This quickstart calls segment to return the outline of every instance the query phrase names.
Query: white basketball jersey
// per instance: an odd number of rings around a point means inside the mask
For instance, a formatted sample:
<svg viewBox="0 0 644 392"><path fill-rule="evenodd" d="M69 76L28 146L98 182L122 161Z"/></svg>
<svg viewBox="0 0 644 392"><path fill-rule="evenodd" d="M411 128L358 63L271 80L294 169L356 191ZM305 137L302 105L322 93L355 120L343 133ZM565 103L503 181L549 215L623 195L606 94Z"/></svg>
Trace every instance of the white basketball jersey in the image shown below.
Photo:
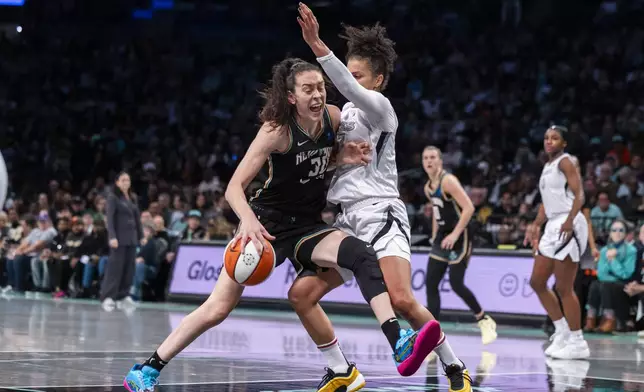
<svg viewBox="0 0 644 392"><path fill-rule="evenodd" d="M540 179L539 188L543 204L547 218L550 219L558 215L569 214L572 208L574 200L574 195L568 187L566 176L559 168L559 164L562 159L571 157L566 152L553 161L545 164Z"/></svg>
<svg viewBox="0 0 644 392"><path fill-rule="evenodd" d="M367 166L338 166L329 189L327 199L331 204L351 204L369 198L399 198L397 168L395 158L395 136L398 125L398 120L392 105L388 99L379 93L381 99L386 102L386 112L382 113L377 123L370 121L365 112L357 107L351 102L346 103L342 110L340 127L338 131L338 143L342 144L347 141L370 141L373 150L372 161Z"/></svg>

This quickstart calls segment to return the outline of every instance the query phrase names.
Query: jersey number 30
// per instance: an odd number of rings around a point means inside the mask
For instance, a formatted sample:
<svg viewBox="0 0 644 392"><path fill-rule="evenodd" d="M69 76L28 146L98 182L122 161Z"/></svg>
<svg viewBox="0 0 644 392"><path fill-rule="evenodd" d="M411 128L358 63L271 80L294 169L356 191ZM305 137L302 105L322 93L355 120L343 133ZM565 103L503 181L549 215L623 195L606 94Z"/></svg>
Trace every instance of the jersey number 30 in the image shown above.
<svg viewBox="0 0 644 392"><path fill-rule="evenodd" d="M317 177L320 179L323 178L329 163L329 154L325 154L321 157L316 157L311 159L311 163L313 167L311 171L308 174L308 178Z"/></svg>

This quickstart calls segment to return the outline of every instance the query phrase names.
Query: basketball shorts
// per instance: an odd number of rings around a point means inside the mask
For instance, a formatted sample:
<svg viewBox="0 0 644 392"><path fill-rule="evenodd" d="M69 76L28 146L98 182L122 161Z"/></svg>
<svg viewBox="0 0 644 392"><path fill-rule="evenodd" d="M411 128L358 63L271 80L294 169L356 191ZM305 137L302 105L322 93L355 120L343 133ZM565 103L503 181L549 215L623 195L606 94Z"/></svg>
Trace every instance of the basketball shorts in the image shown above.
<svg viewBox="0 0 644 392"><path fill-rule="evenodd" d="M411 261L410 238L410 227L406 207L400 199L367 199L343 209L342 213L337 216L334 226L344 232L372 245L379 259L390 256L396 256Z"/></svg>
<svg viewBox="0 0 644 392"><path fill-rule="evenodd" d="M573 224L573 234L566 242L560 236L560 229L567 218L566 214L560 215L548 220L543 234L540 240L538 248L538 254L553 259L563 261L570 255L572 262L579 262L587 247L588 239L588 224L583 214L579 213L574 219Z"/></svg>
<svg viewBox="0 0 644 392"><path fill-rule="evenodd" d="M431 247L430 258L435 260L452 264L458 264L465 260L466 262L471 254L472 248L472 241L471 234L468 227L461 234L451 249L443 249L441 246L442 240L450 234L446 233L438 232Z"/></svg>
<svg viewBox="0 0 644 392"><path fill-rule="evenodd" d="M297 272L298 276L316 274L320 268L312 262L311 258L313 250L318 243L329 234L336 230L322 221L321 218L293 216L286 215L274 210L254 205L250 205L263 227L276 239L271 242L276 256L276 266L281 265L288 258Z"/></svg>

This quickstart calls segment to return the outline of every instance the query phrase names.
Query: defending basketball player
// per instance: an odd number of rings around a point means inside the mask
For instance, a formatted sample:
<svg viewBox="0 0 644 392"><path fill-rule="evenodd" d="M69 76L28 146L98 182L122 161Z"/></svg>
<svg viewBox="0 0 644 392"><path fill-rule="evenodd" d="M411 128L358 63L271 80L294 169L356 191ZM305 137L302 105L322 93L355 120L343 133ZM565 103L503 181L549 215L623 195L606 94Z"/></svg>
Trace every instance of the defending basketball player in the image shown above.
<svg viewBox="0 0 644 392"><path fill-rule="evenodd" d="M581 210L584 203L584 193L582 188L580 175L569 155L565 152L567 127L553 126L546 131L544 139L544 148L549 158L543 169L539 184L542 202L536 219L527 229L523 245L532 244L535 251L535 261L530 283L555 326L555 332L551 338L552 343L544 352L551 357L561 359L584 359L589 357L590 351L581 329L580 305L573 288L579 261L587 246L588 240L588 224ZM547 281L554 272L556 280L555 287L561 299L563 314L553 291L548 288ZM537 245L543 223L546 223L545 230Z"/></svg>
<svg viewBox="0 0 644 392"><path fill-rule="evenodd" d="M416 329L421 329L427 324L435 321L431 313L416 301L411 290L411 272L410 229L405 206L399 198L397 170L395 160L395 134L398 124L398 119L390 102L382 93L387 85L397 57L393 42L386 35L385 29L379 25L365 28L345 27L344 39L348 42L347 67L342 63L320 39L317 19L306 5L300 3L298 23L301 27L304 40L311 48L324 70L341 94L350 101L342 110L342 122L338 136L340 143L347 141L367 141L376 148L372 161L367 165L359 167L349 166L339 166L332 181L327 198L330 203L340 205L342 210L334 226L371 244L376 253L394 308ZM471 391L469 374L464 365L454 354L442 333L435 350L445 365L450 384L450 391ZM308 293L303 290L298 295L311 301L320 301L313 294L321 292Z"/></svg>
<svg viewBox="0 0 644 392"><path fill-rule="evenodd" d="M429 257L426 279L427 299L428 308L436 318L440 315L440 297L439 288L440 282L449 268L449 281L452 289L468 306L473 313L480 328L483 344L489 344L497 338L496 325L493 319L484 312L478 300L469 288L465 285L464 280L472 249L472 240L468 226L474 211L474 206L466 193L457 177L446 172L443 168L442 153L437 147L429 146L424 149L422 156L423 168L428 176L428 180L424 187L425 196L432 202L433 211L432 218L432 247Z"/></svg>
<svg viewBox="0 0 644 392"><path fill-rule="evenodd" d="M288 257L294 265L299 276L294 285L322 274L327 282L342 281L338 272L339 266L353 272L365 299L371 306L399 362L400 373L418 370L417 357L425 357L433 348L438 340L438 325L428 323L423 334L402 330L395 316L373 249L363 242L323 223L321 213L326 204L324 179L335 144L335 134L340 124L340 109L326 104L325 80L319 67L298 59L286 59L274 67L271 85L263 94L266 102L260 114L263 124L228 185L226 197L241 221L235 239L243 244L250 240L261 255L265 241L271 241L279 265ZM222 272L210 297L196 310L189 314L145 363L134 366L124 381L125 387L131 391L153 390L162 367L201 334L222 322L236 306L245 288ZM319 304L294 304L299 314L316 314L319 324L304 326L325 355L331 369L323 379L318 389L325 392L344 388L348 391L357 391L365 385L364 378L353 364L348 363L337 342L330 322ZM342 164L360 164L369 160L362 153L346 154L344 148L338 152L338 162ZM245 195L246 186L259 174L265 184L248 202ZM357 144L347 144L354 152L359 149ZM331 268L319 273L319 266Z"/></svg>

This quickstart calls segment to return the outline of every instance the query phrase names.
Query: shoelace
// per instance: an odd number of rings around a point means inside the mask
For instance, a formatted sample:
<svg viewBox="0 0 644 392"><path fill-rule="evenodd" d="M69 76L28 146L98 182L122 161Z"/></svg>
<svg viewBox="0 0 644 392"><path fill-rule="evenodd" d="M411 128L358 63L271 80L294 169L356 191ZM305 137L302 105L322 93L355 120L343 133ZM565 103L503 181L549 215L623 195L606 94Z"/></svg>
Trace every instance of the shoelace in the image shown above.
<svg viewBox="0 0 644 392"><path fill-rule="evenodd" d="M401 336L401 339L406 339L406 344L404 345L408 348L410 343L413 351L413 345L417 336L416 332L411 329L406 329ZM409 348L403 351L403 346L399 347L397 346L395 351L394 356L396 362L400 363L403 355L411 349Z"/></svg>
<svg viewBox="0 0 644 392"><path fill-rule="evenodd" d="M320 389L329 382L335 377L335 373L332 369L328 368L325 368L326 374L323 378L319 385L317 389Z"/></svg>
<svg viewBox="0 0 644 392"><path fill-rule="evenodd" d="M456 386L462 389L464 385L463 386L465 380L469 381L470 385L472 384L472 379L468 374L464 373L464 369L457 366L448 366L445 370L446 376L449 380L452 387Z"/></svg>
<svg viewBox="0 0 644 392"><path fill-rule="evenodd" d="M154 391L155 386L158 384L158 379L149 376L144 373L142 373L141 379L145 388L146 391L150 391L150 392Z"/></svg>

